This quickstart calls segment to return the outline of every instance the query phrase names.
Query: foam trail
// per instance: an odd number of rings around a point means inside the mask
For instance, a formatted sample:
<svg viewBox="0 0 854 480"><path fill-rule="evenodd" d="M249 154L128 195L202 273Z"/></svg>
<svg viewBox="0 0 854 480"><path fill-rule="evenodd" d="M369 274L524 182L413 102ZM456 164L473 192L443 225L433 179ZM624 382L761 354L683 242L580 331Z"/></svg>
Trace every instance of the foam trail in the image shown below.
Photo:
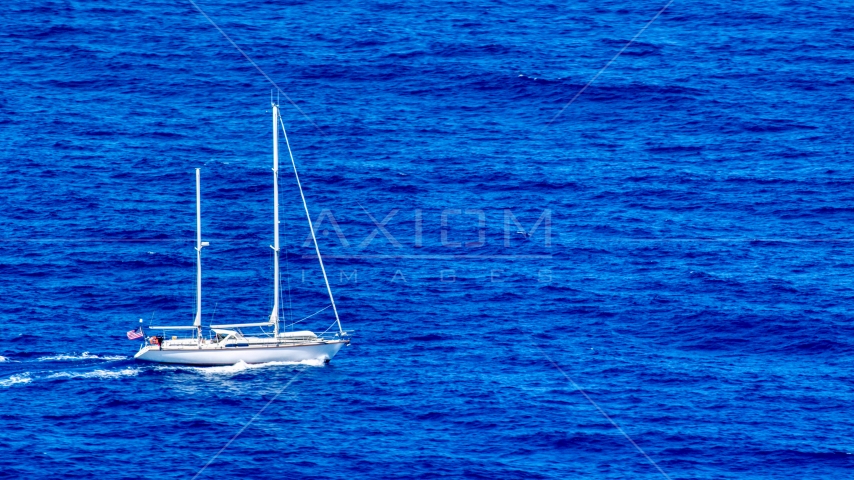
<svg viewBox="0 0 854 480"><path fill-rule="evenodd" d="M4 380L0 380L0 387L8 387L15 384L23 384L30 383L32 380L29 373L25 371L25 373L13 375L8 378Z"/></svg>
<svg viewBox="0 0 854 480"><path fill-rule="evenodd" d="M101 356L87 352L78 355L73 353L69 354L60 354L42 357L38 358L39 361L67 361L90 360L96 359L112 361L119 360L125 360L129 357L119 355L109 356Z"/></svg>
<svg viewBox="0 0 854 480"><path fill-rule="evenodd" d="M7 357L0 355L0 362L5 362L10 360Z"/></svg>
<svg viewBox="0 0 854 480"><path fill-rule="evenodd" d="M53 374L47 377L47 379L66 378L91 378L108 379L119 378L129 376L134 376L138 374L139 370L135 368L126 368L121 370L104 370L100 369L92 371L79 373L73 372L62 372Z"/></svg>

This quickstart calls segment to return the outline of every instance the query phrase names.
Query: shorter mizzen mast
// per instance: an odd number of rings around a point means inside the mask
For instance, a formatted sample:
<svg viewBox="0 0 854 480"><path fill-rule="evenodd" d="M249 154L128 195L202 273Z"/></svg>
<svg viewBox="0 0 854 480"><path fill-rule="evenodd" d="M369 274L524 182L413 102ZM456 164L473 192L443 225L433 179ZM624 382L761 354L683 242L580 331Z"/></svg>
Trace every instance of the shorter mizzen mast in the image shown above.
<svg viewBox="0 0 854 480"><path fill-rule="evenodd" d="M337 309L322 259L311 218L303 192L294 159L289 144L286 131L281 117L278 118L282 128L295 176L296 181L300 194L306 215L315 249L333 310L340 335L344 335ZM278 117L278 106L274 104L274 112Z"/></svg>
<svg viewBox="0 0 854 480"><path fill-rule="evenodd" d="M147 328L151 330L195 330L198 337L198 342L202 341L202 327L201 323L202 315L202 283L201 252L202 248L210 245L209 242L201 242L201 218L200 195L200 168L195 168L196 186L196 244L195 248L196 252L196 272L197 276L196 281L196 309L193 326L151 326Z"/></svg>

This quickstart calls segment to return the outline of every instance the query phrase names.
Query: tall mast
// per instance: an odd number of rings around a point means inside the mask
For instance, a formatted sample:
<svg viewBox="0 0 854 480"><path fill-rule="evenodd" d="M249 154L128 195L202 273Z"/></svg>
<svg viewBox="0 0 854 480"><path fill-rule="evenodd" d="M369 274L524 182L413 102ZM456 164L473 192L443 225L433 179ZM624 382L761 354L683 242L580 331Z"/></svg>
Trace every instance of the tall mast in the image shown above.
<svg viewBox="0 0 854 480"><path fill-rule="evenodd" d="M196 178L196 229L196 247L197 257L196 261L197 265L196 298L196 313L194 321L194 325L197 329L201 337L202 296L202 284L201 255L201 251L204 245L201 240L201 225L200 202L200 168L195 168Z"/></svg>
<svg viewBox="0 0 854 480"><path fill-rule="evenodd" d="M274 251L274 296L273 309L270 317L270 321L274 326L274 334L278 339L279 320L280 273L279 266L279 252L280 248L279 239L279 205L278 182L278 105L273 104L272 109L273 115L272 119L273 141L273 169L274 197L274 244L272 247Z"/></svg>
<svg viewBox="0 0 854 480"><path fill-rule="evenodd" d="M343 331L335 302L324 266L310 215L301 185L293 156L289 144L283 122L279 119L283 130L289 155L293 168L296 180L305 211L315 249L328 293L339 330L339 334L344 335Z"/></svg>

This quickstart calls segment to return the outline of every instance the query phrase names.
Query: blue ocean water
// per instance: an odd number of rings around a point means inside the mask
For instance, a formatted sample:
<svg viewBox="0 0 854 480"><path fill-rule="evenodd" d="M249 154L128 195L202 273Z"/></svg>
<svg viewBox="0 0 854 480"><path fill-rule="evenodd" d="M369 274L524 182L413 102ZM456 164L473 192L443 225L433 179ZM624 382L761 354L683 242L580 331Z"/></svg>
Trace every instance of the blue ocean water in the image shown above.
<svg viewBox="0 0 854 480"><path fill-rule="evenodd" d="M674 1L559 117L553 118L666 5L664 1L494 2L231 2L208 0L196 3L291 99L278 95L345 328L354 330L353 342L328 365L274 365L197 368L138 364L131 359L139 344L124 337L139 321L177 324L192 318L194 305L194 168L202 168L205 293L205 321L243 321L267 316L271 299L270 84L190 2L146 0L135 2L77 1L16 2L1 10L0 49L0 203L0 478L191 478L208 465L198 478L715 478L846 478L854 467L851 411L854 335L849 307L854 299L854 168L851 163L854 95L854 11L850 2L760 1L734 5ZM295 185L283 172L281 191L290 320L303 318L328 304ZM334 321L329 309L299 325L322 331Z"/></svg>

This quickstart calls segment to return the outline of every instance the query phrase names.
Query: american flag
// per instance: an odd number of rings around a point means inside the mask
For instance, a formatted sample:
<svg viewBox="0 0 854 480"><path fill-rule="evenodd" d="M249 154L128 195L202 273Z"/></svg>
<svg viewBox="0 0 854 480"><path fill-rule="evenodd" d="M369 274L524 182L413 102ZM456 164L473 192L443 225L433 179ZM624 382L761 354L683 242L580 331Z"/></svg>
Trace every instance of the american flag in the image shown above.
<svg viewBox="0 0 854 480"><path fill-rule="evenodd" d="M140 328L130 331L127 332L127 338L130 340L134 340L139 339L144 337L144 335L142 332L142 327L138 327Z"/></svg>

